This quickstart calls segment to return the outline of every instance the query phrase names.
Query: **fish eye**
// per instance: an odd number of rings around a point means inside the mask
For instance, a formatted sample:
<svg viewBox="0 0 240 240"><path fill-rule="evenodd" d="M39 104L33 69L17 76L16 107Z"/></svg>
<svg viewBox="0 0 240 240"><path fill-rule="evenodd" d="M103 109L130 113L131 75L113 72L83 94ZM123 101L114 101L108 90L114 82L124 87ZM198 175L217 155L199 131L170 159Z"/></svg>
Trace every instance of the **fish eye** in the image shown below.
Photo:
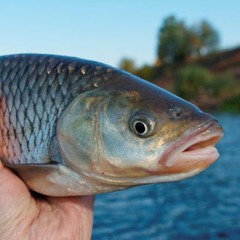
<svg viewBox="0 0 240 240"><path fill-rule="evenodd" d="M146 115L140 114L135 114L130 121L130 125L131 129L135 135L139 136L140 137L149 137L153 131L155 123L155 122L152 117Z"/></svg>

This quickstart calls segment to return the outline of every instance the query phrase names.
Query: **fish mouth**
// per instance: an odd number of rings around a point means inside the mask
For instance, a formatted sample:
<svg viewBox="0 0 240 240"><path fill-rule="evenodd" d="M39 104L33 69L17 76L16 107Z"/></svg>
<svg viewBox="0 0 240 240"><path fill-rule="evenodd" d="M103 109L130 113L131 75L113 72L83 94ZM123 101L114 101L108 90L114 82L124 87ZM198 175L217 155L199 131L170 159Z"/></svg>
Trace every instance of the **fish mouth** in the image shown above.
<svg viewBox="0 0 240 240"><path fill-rule="evenodd" d="M219 140L223 137L223 131L221 125L215 120L213 120L197 128L196 130L172 144L170 145L168 149L160 159L159 163L160 167L158 174L165 173L163 174L174 173L182 173L191 171L195 169L203 170L209 166L219 158L219 154L215 146Z"/></svg>

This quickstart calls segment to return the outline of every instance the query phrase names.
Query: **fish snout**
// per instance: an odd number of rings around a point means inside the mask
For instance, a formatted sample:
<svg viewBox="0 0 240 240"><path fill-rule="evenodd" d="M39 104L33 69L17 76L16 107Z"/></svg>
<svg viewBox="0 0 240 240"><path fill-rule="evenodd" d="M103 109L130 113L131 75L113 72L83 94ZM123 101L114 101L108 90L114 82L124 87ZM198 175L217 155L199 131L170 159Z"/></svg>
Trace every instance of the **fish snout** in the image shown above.
<svg viewBox="0 0 240 240"><path fill-rule="evenodd" d="M169 145L167 150L161 158L159 162L161 169L164 173L183 173L198 169L201 171L208 167L218 159L219 155L218 151L215 145L220 141L224 134L223 129L218 121L209 114L203 114L200 120L198 121L202 122L194 129L176 141L170 144Z"/></svg>

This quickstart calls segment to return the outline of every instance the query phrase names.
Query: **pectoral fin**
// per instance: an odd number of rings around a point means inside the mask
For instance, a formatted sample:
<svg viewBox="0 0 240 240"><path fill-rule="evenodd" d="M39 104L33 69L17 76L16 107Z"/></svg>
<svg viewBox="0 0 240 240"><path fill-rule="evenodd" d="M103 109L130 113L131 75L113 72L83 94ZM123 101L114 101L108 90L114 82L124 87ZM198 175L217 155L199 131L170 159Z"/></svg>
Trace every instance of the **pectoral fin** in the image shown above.
<svg viewBox="0 0 240 240"><path fill-rule="evenodd" d="M75 172L69 168L65 166L58 164L36 164L30 165L18 164L20 165L15 164L7 167L9 167L22 178L24 182L28 185L30 189L39 193L50 196L74 196L94 194L94 193L97 190L91 189L91 183L89 184L90 179L86 177Z"/></svg>

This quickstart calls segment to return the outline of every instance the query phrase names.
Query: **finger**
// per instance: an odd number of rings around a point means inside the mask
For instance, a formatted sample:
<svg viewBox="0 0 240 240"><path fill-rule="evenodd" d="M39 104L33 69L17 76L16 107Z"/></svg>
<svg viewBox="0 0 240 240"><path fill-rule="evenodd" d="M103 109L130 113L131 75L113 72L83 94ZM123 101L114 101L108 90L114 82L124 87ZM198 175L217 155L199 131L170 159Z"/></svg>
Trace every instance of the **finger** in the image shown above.
<svg viewBox="0 0 240 240"><path fill-rule="evenodd" d="M8 169L1 164L1 161L0 163L0 212L1 220L0 218L1 223L9 221L16 218L16 216L20 215L24 210L28 208L32 200L31 199L31 195L28 189L21 179L18 177Z"/></svg>
<svg viewBox="0 0 240 240"><path fill-rule="evenodd" d="M47 200L52 206L54 205L57 207L62 209L65 214L65 217L67 217L70 219L75 219L75 225L79 230L79 235L86 237L83 239L91 239L92 230L93 226L93 216L94 202L95 196L83 196L79 197L70 197L50 198L52 197L47 198Z"/></svg>

